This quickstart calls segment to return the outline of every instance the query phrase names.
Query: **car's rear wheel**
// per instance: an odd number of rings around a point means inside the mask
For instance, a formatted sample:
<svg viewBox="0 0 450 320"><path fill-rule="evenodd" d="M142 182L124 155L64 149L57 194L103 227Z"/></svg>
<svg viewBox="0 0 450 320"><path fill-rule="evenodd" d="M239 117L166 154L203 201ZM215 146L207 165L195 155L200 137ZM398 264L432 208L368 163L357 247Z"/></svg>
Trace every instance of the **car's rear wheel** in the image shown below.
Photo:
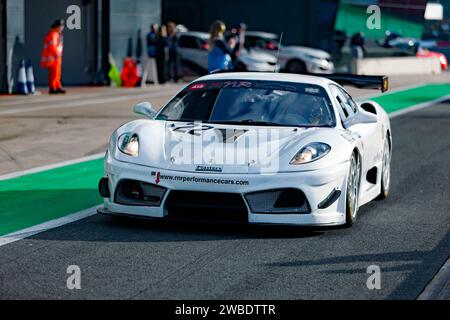
<svg viewBox="0 0 450 320"><path fill-rule="evenodd" d="M361 167L361 163L356 153L353 153L350 162L349 172L347 180L346 201L346 225L349 226L353 225L355 223L359 207L359 193L360 187Z"/></svg>
<svg viewBox="0 0 450 320"><path fill-rule="evenodd" d="M381 190L379 195L376 200L380 200L384 199L388 196L390 184L391 176L390 164L391 158L391 150L389 141L389 137L387 136L385 140L385 142L383 152L382 168L381 175Z"/></svg>
<svg viewBox="0 0 450 320"><path fill-rule="evenodd" d="M304 74L308 72L307 71L306 66L304 62L299 60L291 60L286 67L286 71L290 73L300 74Z"/></svg>

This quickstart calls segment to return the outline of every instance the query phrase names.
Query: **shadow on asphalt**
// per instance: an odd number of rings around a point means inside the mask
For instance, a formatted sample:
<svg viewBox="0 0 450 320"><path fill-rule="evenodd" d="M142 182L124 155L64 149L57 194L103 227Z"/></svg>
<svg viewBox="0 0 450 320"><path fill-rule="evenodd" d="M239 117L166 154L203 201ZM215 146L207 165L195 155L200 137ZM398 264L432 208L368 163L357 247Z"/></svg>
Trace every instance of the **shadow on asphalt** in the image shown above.
<svg viewBox="0 0 450 320"><path fill-rule="evenodd" d="M172 233L179 235L183 235L188 238L182 240L186 240L193 235L204 236L208 237L211 236L229 238L301 238L319 236L326 230L312 227L304 227L281 225L252 225L244 223L217 222L205 221L167 221L159 220L139 219L123 217L113 217L103 216L102 219L104 224L111 227L129 231Z"/></svg>
<svg viewBox="0 0 450 320"><path fill-rule="evenodd" d="M381 270L384 273L408 272L405 280L391 292L387 299L405 299L418 298L410 296L411 292L417 291L415 288L418 283L423 283L420 293L431 280L449 257L450 235L450 229L437 245L430 251L422 250L402 251L366 254L345 255L313 260L298 260L282 262L268 263L264 265L267 267L285 267L290 268L294 267L301 268L307 267L334 266L342 265L342 268L331 269L321 272L325 274L367 274L367 268L348 268L351 264L364 262L366 266L374 264L386 265L388 263L399 263L399 265L387 267L383 266Z"/></svg>
<svg viewBox="0 0 450 320"><path fill-rule="evenodd" d="M83 220L33 236L32 239L54 241L79 241L122 242L150 242L205 241L241 239L272 239L295 238L308 238L320 236L329 229L306 227L275 225L257 225L230 223L208 222L151 220L96 215Z"/></svg>

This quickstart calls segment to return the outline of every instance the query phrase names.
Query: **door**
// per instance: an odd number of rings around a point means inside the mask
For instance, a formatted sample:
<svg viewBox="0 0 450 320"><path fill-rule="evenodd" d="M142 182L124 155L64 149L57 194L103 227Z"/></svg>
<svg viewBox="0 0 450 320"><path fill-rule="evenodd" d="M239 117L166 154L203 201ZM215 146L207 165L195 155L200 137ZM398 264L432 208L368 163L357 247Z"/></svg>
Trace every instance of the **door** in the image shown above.
<svg viewBox="0 0 450 320"><path fill-rule="evenodd" d="M40 57L43 45L43 40L45 36L50 29L51 24L57 19L66 19L71 15L67 13L67 8L72 5L80 7L81 29L76 29L70 30L66 27L63 34L64 40L64 46L62 72L62 79L63 85L83 85L93 83L95 78L96 28L95 6L96 0L42 0L38 1L32 0L25 0L25 39L27 56L32 62L34 67L35 79L37 85L47 85L48 71L39 67Z"/></svg>
<svg viewBox="0 0 450 320"><path fill-rule="evenodd" d="M383 131L379 121L375 123L358 123L348 126L346 129L354 134L362 143L362 177L367 177L367 172L375 166L379 166L381 161L383 141L382 133ZM338 100L341 105L343 118L350 122L351 122L351 118L357 116L361 111L357 104L353 100L347 92L343 88L336 86L332 86L335 88L334 92L338 91ZM366 183L367 179L363 179L361 187L366 190L375 186L376 185Z"/></svg>
<svg viewBox="0 0 450 320"><path fill-rule="evenodd" d="M181 34L179 44L181 51L182 59L189 62L193 63L204 70L207 70L208 66L208 49L203 45L207 42L197 37L189 35L185 35Z"/></svg>

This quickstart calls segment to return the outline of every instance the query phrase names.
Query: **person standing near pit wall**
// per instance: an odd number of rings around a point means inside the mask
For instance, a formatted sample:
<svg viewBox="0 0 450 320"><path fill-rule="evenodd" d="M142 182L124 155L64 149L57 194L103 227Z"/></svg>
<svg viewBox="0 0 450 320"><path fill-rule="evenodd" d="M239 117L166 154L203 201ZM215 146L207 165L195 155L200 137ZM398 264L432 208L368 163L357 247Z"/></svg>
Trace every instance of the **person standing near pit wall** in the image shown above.
<svg viewBox="0 0 450 320"><path fill-rule="evenodd" d="M167 32L168 34L167 39L168 51L169 55L168 60L168 74L169 80L173 80L175 83L179 81L181 77L180 73L181 71L181 60L179 44L179 38L177 30L177 26L176 23L171 21L167 23Z"/></svg>
<svg viewBox="0 0 450 320"><path fill-rule="evenodd" d="M56 21L51 25L51 29L44 39L44 47L42 51L41 60L41 64L40 64L42 68L48 68L49 72L49 94L53 94L66 93L66 91L62 88L61 77L62 60L63 50L63 38L62 33L64 29L65 21L62 19Z"/></svg>
<svg viewBox="0 0 450 320"><path fill-rule="evenodd" d="M158 24L154 23L150 27L150 32L148 33L146 38L147 42L147 58L145 63L144 70L141 83L141 86L145 86L145 84L150 74L152 81L155 85L159 84L158 78L156 57L157 55L157 48L159 39L158 30Z"/></svg>
<svg viewBox="0 0 450 320"><path fill-rule="evenodd" d="M210 73L215 71L226 70L232 69L232 58L231 60L232 49L230 49L224 39L224 32L227 30L225 25L222 21L218 20L211 25L210 32L209 46L208 63L208 72ZM236 45L235 41L233 45Z"/></svg>
<svg viewBox="0 0 450 320"><path fill-rule="evenodd" d="M350 44L352 56L352 58L357 59L363 59L366 53L364 33L360 32L357 32L352 36L350 40Z"/></svg>

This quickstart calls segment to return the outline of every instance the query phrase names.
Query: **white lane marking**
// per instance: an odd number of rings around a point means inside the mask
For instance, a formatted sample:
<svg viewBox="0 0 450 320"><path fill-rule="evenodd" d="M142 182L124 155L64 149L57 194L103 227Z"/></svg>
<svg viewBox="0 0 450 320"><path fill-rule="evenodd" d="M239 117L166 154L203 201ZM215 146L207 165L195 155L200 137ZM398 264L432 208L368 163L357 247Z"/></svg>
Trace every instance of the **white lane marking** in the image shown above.
<svg viewBox="0 0 450 320"><path fill-rule="evenodd" d="M168 88L168 87L161 90L155 90L147 91L140 89L124 92L93 92L77 94L73 94L64 96L50 96L46 97L44 96L37 99L32 100L28 99L13 100L13 99L5 101L0 101L0 107L8 107L17 105L28 104L36 104L48 102L64 102L77 99L84 98L103 98L109 95L110 97L127 96L132 97L137 94L144 94L146 91L148 95L164 92L170 93L174 90L178 90L180 88Z"/></svg>
<svg viewBox="0 0 450 320"><path fill-rule="evenodd" d="M390 113L389 112L389 116L391 119L405 114L419 110L439 103L450 99L450 94L439 98L429 101L415 105Z"/></svg>
<svg viewBox="0 0 450 320"><path fill-rule="evenodd" d="M140 99L160 97L167 96L168 92L159 92L152 94L142 94L130 96L125 96L105 98L96 99L80 101L75 101L63 103L55 105L40 106L32 107L27 107L12 109L4 110L0 111L0 115L8 115L21 113L38 111L45 110L58 109L75 107L96 105L97 104L102 104L111 103L130 100L133 99Z"/></svg>
<svg viewBox="0 0 450 320"><path fill-rule="evenodd" d="M99 205L94 207L87 209L56 219L14 232L0 237L0 247L23 239L58 227L80 220L96 214L96 210L103 205Z"/></svg>
<svg viewBox="0 0 450 320"><path fill-rule="evenodd" d="M62 167L87 161L99 159L105 156L105 152L96 154L80 158L66 161L57 163L34 168L21 171L14 172L3 175L0 176L0 181L11 179L30 174L37 173L53 169Z"/></svg>
<svg viewBox="0 0 450 320"><path fill-rule="evenodd" d="M429 84L424 83L422 84L418 84L401 86L396 88L392 90L388 90L385 94L379 95L381 94L374 94L358 97L355 98L356 101L362 101L389 95L403 91L409 90L417 88L428 85L431 85Z"/></svg>

